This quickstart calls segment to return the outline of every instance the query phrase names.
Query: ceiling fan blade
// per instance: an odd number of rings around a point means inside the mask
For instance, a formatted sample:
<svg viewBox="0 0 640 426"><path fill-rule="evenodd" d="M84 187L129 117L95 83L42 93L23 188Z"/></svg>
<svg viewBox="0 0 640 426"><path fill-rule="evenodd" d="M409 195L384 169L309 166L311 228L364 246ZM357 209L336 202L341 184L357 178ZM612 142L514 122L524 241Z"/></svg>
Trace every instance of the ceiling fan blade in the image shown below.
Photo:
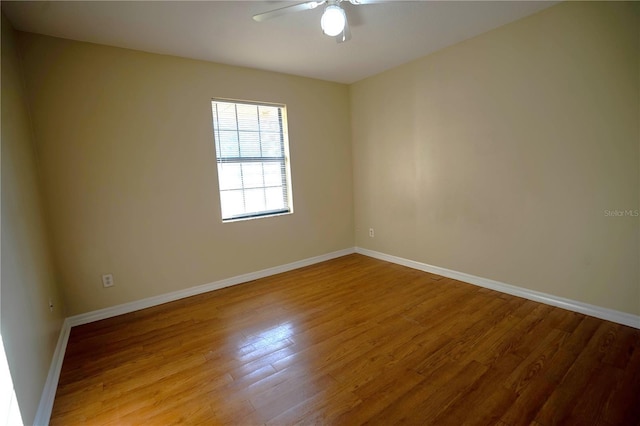
<svg viewBox="0 0 640 426"><path fill-rule="evenodd" d="M349 20L345 19L345 25L343 31L337 36L336 37L336 42L338 43L342 43L350 40L351 38L351 34L349 26L348 21Z"/></svg>
<svg viewBox="0 0 640 426"><path fill-rule="evenodd" d="M313 9L325 3L327 0L319 0L317 1L310 1L293 5L288 6L263 13L259 14L253 16L253 19L258 22L284 15L285 14L301 11Z"/></svg>

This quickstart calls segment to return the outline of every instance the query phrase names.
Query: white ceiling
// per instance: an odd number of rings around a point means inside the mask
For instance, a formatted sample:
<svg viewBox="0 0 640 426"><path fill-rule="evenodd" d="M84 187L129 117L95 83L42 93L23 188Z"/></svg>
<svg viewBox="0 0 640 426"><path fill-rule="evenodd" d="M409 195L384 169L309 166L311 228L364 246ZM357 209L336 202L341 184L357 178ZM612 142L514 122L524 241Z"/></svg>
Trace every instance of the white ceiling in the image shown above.
<svg viewBox="0 0 640 426"><path fill-rule="evenodd" d="M355 6L343 2L351 28L352 40L341 44L322 34L319 25L322 8L295 13L259 23L252 19L252 15L299 2L267 1L44 1L2 2L2 9L16 29L70 39L261 69L345 83L352 83L534 13L558 2L527 1L393 1Z"/></svg>

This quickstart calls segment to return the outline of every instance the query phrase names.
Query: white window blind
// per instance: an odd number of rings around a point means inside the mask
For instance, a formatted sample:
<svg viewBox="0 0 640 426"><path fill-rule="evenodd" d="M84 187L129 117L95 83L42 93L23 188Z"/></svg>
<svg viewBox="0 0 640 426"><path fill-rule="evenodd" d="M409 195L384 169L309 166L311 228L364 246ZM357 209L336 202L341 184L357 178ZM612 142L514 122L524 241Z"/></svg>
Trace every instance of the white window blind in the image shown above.
<svg viewBox="0 0 640 426"><path fill-rule="evenodd" d="M212 99L213 125L217 164L222 217L224 221L292 213L292 203L288 154L288 144L286 114L286 107L283 105L243 102L220 99Z"/></svg>

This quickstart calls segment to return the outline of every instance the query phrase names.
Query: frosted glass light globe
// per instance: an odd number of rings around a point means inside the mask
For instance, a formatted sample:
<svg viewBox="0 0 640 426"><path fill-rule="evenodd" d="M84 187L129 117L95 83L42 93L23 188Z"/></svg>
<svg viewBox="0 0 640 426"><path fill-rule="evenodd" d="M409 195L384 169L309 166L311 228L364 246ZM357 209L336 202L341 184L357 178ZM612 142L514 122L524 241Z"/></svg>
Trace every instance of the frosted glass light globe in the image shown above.
<svg viewBox="0 0 640 426"><path fill-rule="evenodd" d="M336 5L330 5L326 7L326 8L321 18L321 25L323 32L327 35L332 36L336 36L343 32L345 26L346 20L345 13L343 9Z"/></svg>

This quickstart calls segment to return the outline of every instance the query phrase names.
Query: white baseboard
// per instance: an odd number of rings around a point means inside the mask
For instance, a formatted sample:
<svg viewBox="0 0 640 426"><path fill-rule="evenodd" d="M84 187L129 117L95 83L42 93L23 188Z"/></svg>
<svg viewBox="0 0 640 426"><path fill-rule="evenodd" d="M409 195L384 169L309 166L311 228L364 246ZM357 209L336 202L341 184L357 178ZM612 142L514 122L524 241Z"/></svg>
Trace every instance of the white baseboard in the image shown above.
<svg viewBox="0 0 640 426"><path fill-rule="evenodd" d="M194 287L119 305L90 312L73 316L68 318L71 327L77 326L155 306L192 296L235 285L285 272L322 262L347 255L355 252L355 247L341 250L279 266L237 276Z"/></svg>
<svg viewBox="0 0 640 426"><path fill-rule="evenodd" d="M34 421L34 425L39 426L48 425L52 411L53 405L65 354L71 328L69 320L65 319L62 326L49 370L38 407Z"/></svg>
<svg viewBox="0 0 640 426"><path fill-rule="evenodd" d="M640 330L640 316L601 307L557 296L535 291L472 275L411 260L406 259L366 249L357 246L354 251L360 254L423 271L439 275L483 287L546 304L632 327Z"/></svg>

